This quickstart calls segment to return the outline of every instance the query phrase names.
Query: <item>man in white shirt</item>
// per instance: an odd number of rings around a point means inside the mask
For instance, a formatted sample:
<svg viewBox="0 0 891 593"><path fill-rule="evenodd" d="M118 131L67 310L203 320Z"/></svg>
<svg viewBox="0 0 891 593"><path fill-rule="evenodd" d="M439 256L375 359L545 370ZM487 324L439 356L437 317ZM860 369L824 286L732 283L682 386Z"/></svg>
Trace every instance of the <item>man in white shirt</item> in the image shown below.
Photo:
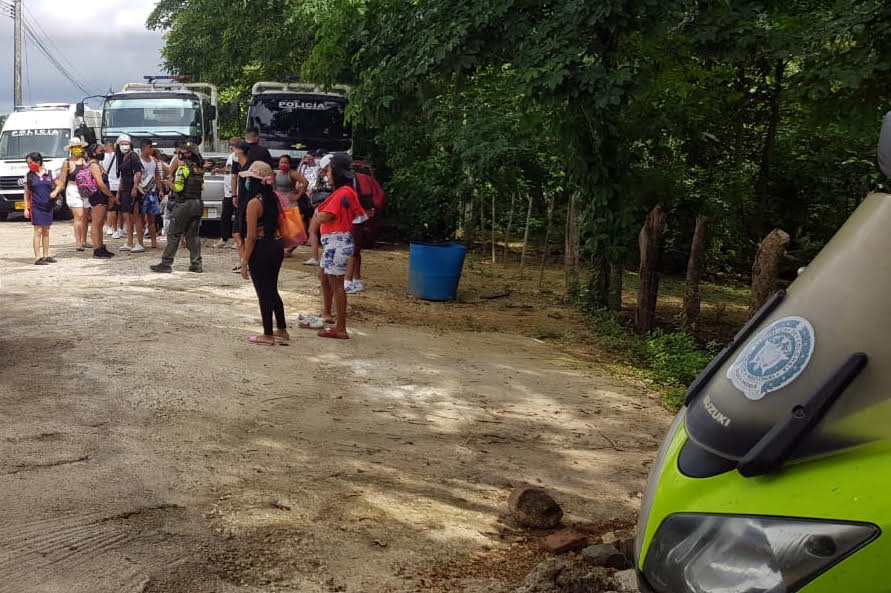
<svg viewBox="0 0 891 593"><path fill-rule="evenodd" d="M105 154L102 166L108 177L109 190L117 196L120 186L120 174L118 170L118 158L116 152L116 143L112 140L105 141ZM120 209L120 201L118 200L114 205L109 204L107 213L106 230L106 234L114 239L119 239L123 237L123 216L119 215Z"/></svg>
<svg viewBox="0 0 891 593"><path fill-rule="evenodd" d="M233 195L232 168L235 157L233 147L242 139L237 137L231 137L229 144L229 149L230 153L227 159L224 169L218 169L211 172L214 174L224 174L223 191L224 197L220 225L220 240L212 246L216 248L229 247L235 248L237 247L233 242L230 246L229 241L232 237L233 223L233 217L235 212L235 208L233 202Z"/></svg>

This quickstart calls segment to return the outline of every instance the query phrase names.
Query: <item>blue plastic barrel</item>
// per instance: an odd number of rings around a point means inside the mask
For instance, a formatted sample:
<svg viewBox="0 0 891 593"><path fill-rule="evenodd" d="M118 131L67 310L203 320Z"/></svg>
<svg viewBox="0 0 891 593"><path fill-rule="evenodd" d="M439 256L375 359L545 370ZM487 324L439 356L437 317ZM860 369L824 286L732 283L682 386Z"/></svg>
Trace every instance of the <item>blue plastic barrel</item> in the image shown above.
<svg viewBox="0 0 891 593"><path fill-rule="evenodd" d="M466 253L466 246L455 243L436 244L420 243L410 243L410 249L408 293L425 300L438 301L455 300Z"/></svg>

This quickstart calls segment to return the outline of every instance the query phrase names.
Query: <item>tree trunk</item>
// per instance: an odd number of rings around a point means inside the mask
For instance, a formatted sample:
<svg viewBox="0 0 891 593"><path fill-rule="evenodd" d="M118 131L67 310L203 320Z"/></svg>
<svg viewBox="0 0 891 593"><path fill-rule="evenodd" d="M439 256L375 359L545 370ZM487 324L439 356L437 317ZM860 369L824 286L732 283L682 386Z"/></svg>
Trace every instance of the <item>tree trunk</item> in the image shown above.
<svg viewBox="0 0 891 593"><path fill-rule="evenodd" d="M564 265L567 295L576 296L579 291L579 268L578 270L580 248L579 209L579 198L576 192L570 192L567 213L566 234L564 256Z"/></svg>
<svg viewBox="0 0 891 593"><path fill-rule="evenodd" d="M524 236L521 258L519 276L523 278L525 264L530 232L530 227L533 208L533 192L528 192L528 206L527 213Z"/></svg>
<svg viewBox="0 0 891 593"><path fill-rule="evenodd" d="M539 289L542 289L544 271L549 252L549 242L552 229L553 214L554 212L557 195L553 194L551 197L548 208L547 217L547 227L542 258L540 266L540 272L538 284Z"/></svg>
<svg viewBox="0 0 891 593"><path fill-rule="evenodd" d="M683 329L694 329L700 313L701 300L700 287L701 278L705 267L705 261L704 257L709 217L699 214L696 219L695 227L686 273L686 277L681 324Z"/></svg>
<svg viewBox="0 0 891 593"><path fill-rule="evenodd" d="M491 212L492 216L491 221L491 259L493 264L497 263L496 262L496 228L495 224L496 212L496 199L493 191L492 198L492 207Z"/></svg>
<svg viewBox="0 0 891 593"><path fill-rule="evenodd" d="M466 198L464 209L463 236L464 242L468 250L472 250L474 243L475 227L473 207L473 194L472 194Z"/></svg>
<svg viewBox="0 0 891 593"><path fill-rule="evenodd" d="M777 282L779 271L779 267L787 245L790 241L790 236L780 229L774 229L763 239L756 254L752 270L752 283L749 310L750 317L756 313L777 289Z"/></svg>
<svg viewBox="0 0 891 593"><path fill-rule="evenodd" d="M596 308L604 308L608 307L609 299L609 292L611 272L609 262L604 253L595 253L592 257L592 273L589 280L587 298L588 304Z"/></svg>
<svg viewBox="0 0 891 593"><path fill-rule="evenodd" d="M778 126L780 117L780 104L784 74L786 64L783 59L778 59L774 68L774 81L770 99L770 109L767 129L765 135L758 178L756 184L756 197L758 204L758 215L754 217L756 228L759 235L764 232L764 223L768 206L769 183L772 171L773 156L775 151Z"/></svg>
<svg viewBox="0 0 891 593"><path fill-rule="evenodd" d="M610 271L609 276L609 284L607 296L607 308L612 311L622 311L623 282L624 266L621 260L614 262L610 262L609 267Z"/></svg>
<svg viewBox="0 0 891 593"><path fill-rule="evenodd" d="M511 201L508 222L506 229L504 243L504 250L503 261L506 265L508 258L509 246L514 217L516 197L516 193L511 193Z"/></svg>
<svg viewBox="0 0 891 593"><path fill-rule="evenodd" d="M657 204L649 214L646 221L639 234L640 265L639 272L640 285L637 308L635 319L635 326L638 332L649 332L655 326L655 313L658 295L659 277L659 267L662 243L662 235L666 225L666 216L660 204Z"/></svg>

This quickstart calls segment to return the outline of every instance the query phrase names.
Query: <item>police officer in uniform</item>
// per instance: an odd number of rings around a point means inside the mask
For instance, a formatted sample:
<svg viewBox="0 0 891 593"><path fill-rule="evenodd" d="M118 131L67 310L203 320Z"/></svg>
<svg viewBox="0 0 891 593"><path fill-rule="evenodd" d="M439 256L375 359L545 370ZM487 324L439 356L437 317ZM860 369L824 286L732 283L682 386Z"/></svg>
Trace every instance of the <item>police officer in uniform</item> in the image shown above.
<svg viewBox="0 0 891 593"><path fill-rule="evenodd" d="M198 145L192 142L186 142L177 152L178 162L173 181L173 190L174 208L171 216L169 236L160 264L150 266L152 271L160 273L172 273L172 265L183 234L190 253L191 262L189 272L203 273L199 230L203 212L203 202L201 198L204 176L203 162Z"/></svg>

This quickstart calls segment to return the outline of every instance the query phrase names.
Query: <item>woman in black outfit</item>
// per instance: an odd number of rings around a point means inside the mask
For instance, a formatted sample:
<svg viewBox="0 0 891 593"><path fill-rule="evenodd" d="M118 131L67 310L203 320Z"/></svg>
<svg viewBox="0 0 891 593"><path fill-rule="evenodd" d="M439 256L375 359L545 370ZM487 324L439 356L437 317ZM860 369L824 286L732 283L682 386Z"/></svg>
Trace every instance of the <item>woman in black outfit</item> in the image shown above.
<svg viewBox="0 0 891 593"><path fill-rule="evenodd" d="M278 232L279 201L275 193L275 176L270 164L257 160L239 174L245 181L247 193L251 197L247 205L246 219L242 228L244 239L241 273L245 279L250 275L258 297L263 325L263 334L250 337L249 343L260 345L276 345L276 338L284 342L289 341L283 303L277 288L278 279L284 256L283 245ZM273 332L273 315L278 328Z"/></svg>

